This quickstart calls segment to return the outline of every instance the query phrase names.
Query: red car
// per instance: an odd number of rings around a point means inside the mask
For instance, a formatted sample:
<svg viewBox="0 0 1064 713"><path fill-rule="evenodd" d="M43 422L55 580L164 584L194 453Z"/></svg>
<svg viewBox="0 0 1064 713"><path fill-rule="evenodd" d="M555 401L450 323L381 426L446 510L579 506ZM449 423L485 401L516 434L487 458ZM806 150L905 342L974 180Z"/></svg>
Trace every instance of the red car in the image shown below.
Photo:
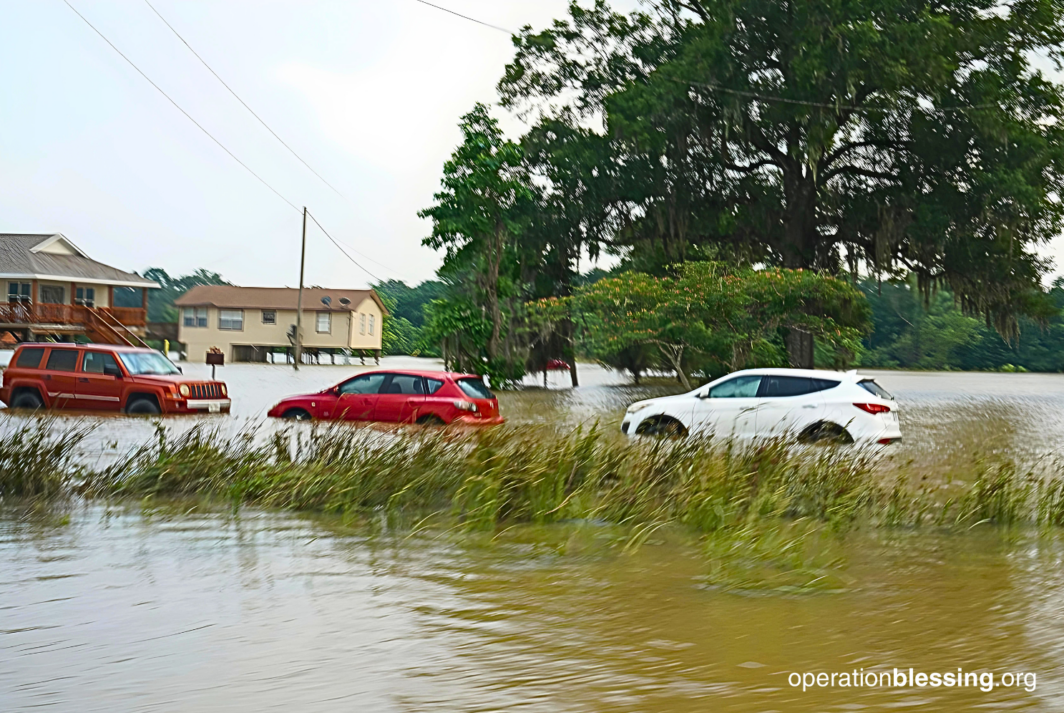
<svg viewBox="0 0 1064 713"><path fill-rule="evenodd" d="M63 343L43 344L24 343L18 346L3 376L0 400L12 408L34 409L47 408L149 415L229 412L231 404L224 382L187 379L163 353L150 349L97 344L80 345Z"/></svg>
<svg viewBox="0 0 1064 713"><path fill-rule="evenodd" d="M440 425L456 422L479 425L493 425L502 423L497 398L484 384L482 378L474 375L426 371L404 371L375 371L361 374L315 394L289 397L281 401L268 412L269 417L296 419L367 421Z"/></svg>

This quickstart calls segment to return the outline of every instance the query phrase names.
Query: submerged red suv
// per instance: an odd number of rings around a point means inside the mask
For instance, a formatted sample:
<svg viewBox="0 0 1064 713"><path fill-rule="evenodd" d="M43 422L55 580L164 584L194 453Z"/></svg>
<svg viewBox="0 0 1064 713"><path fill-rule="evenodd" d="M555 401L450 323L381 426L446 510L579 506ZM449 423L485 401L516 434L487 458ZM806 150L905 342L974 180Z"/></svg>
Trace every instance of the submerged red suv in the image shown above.
<svg viewBox="0 0 1064 713"><path fill-rule="evenodd" d="M480 376L442 372L404 371L377 371L361 374L317 393L286 398L273 407L267 414L271 417L305 420L310 419L410 423L442 425L457 422L475 425L495 425L503 422L495 395L486 387Z"/></svg>
<svg viewBox="0 0 1064 713"><path fill-rule="evenodd" d="M231 404L224 382L186 379L175 365L161 353L151 349L108 345L44 344L25 343L18 346L3 376L0 401L13 408L36 409L40 408L82 410L148 415L229 412Z"/></svg>

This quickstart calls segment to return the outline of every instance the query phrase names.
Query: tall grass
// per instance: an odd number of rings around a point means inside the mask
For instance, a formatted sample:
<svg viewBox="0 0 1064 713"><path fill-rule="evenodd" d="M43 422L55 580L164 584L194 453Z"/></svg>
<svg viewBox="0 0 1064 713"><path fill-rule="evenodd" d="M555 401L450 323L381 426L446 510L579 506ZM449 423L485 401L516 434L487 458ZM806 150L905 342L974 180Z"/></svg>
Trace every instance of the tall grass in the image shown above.
<svg viewBox="0 0 1064 713"><path fill-rule="evenodd" d="M0 497L52 497L75 491L90 498L201 498L223 503L346 514L448 512L466 529L493 529L504 523L592 520L630 526L639 538L661 527L678 525L700 533L749 533L765 522L810 522L837 533L862 524L885 526L1064 525L1064 466L1047 463L1040 472L1022 471L1008 461L980 461L962 484L929 481L906 465L886 474L869 455L853 448L790 448L782 442L765 442L742 447L694 439L632 442L605 436L593 428L563 433L547 428L495 429L469 433L429 430L389 433L338 426L317 426L307 430L279 431L264 439L253 430L229 436L202 426L175 435L160 425L154 439L105 470L82 473L75 461L75 450L87 432L61 429L45 420L15 428L0 444Z"/></svg>
<svg viewBox="0 0 1064 713"><path fill-rule="evenodd" d="M21 424L3 433L0 439L0 501L28 498L52 498L67 494L81 473L75 463L77 449L89 432L87 428L59 429L53 419L41 419Z"/></svg>

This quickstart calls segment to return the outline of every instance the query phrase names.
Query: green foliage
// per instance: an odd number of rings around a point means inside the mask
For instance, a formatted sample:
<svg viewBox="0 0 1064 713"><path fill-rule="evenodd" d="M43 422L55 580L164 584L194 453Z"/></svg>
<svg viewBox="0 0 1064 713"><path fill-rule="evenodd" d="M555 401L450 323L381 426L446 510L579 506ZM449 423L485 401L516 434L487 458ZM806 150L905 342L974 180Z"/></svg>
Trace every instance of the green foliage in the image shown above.
<svg viewBox="0 0 1064 713"><path fill-rule="evenodd" d="M171 277L163 268L151 268L144 272L144 277L160 284L161 289L149 291L148 312L148 321L155 322L179 322L178 310L173 306L174 301L194 286L205 285L231 285L218 274L201 268L190 275L178 277Z"/></svg>
<svg viewBox="0 0 1064 713"><path fill-rule="evenodd" d="M1008 343L982 320L966 316L948 289L941 289L925 301L914 280L885 282L881 284L869 279L860 284L873 311L874 330L865 343L859 362L864 366L919 369L1058 372L1064 370L1064 317L1059 313L1064 304L1064 280L1058 279L1046 295L1055 313L1043 321L1021 318L1017 336Z"/></svg>
<svg viewBox="0 0 1064 713"><path fill-rule="evenodd" d="M416 329L420 329L424 323L424 307L433 300L443 298L447 291L447 285L443 282L436 280L427 280L413 287L409 286L402 281L393 279L376 284L372 286L388 306L390 314L397 319L405 319Z"/></svg>
<svg viewBox="0 0 1064 713"><path fill-rule="evenodd" d="M585 241L584 248L622 251L635 269L662 276L675 261L712 259L840 272L914 273L925 296L936 286L948 286L966 313L982 314L1001 335L1014 338L1021 316L1046 317L1038 286L1047 268L1036 247L1061 232L1064 206L1057 198L1064 186L1064 92L1031 63L1040 54L1061 60L1064 40L1064 5L1054 0L994 4L985 0L860 0L853 2L750 0L662 0L626 17L598 0L589 8L572 2L567 18L538 33L527 27L515 40L518 50L499 86L505 106L542 116L524 143L554 220ZM586 129L601 117L601 129Z"/></svg>
<svg viewBox="0 0 1064 713"><path fill-rule="evenodd" d="M503 357L503 339L507 330L502 302L508 291L506 282L511 281L510 269L514 263L514 244L528 220L534 193L520 146L506 139L486 106L479 104L463 118L460 126L464 139L444 166L441 191L434 196L435 205L418 213L420 217L430 219L433 224L432 234L422 242L426 245L445 252L443 272L453 275L464 274L474 277L479 295L486 307L491 329L484 346L489 362Z"/></svg>
<svg viewBox="0 0 1064 713"><path fill-rule="evenodd" d="M606 360L641 356L634 348L650 346L656 348L661 360L687 384L687 374L694 368L711 373L741 369L758 356L762 358L779 350L775 343L781 329L800 329L851 352L870 329L870 311L862 294L851 284L829 276L802 270L736 268L709 262L678 265L675 276L657 277L639 273L625 273L617 277L604 279L578 290L572 301L574 315L582 324L584 337L592 353Z"/></svg>

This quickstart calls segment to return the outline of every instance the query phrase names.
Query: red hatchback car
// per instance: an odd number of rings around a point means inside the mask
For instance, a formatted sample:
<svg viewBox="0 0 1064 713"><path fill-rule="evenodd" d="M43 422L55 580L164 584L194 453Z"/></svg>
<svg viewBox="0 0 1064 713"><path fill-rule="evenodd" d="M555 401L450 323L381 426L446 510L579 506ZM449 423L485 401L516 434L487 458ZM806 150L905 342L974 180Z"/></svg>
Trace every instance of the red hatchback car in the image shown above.
<svg viewBox="0 0 1064 713"><path fill-rule="evenodd" d="M297 419L368 421L443 425L455 422L477 425L493 425L502 423L497 398L484 384L482 378L474 375L425 371L374 371L357 376L317 393L286 398L273 407L267 414L271 417Z"/></svg>

